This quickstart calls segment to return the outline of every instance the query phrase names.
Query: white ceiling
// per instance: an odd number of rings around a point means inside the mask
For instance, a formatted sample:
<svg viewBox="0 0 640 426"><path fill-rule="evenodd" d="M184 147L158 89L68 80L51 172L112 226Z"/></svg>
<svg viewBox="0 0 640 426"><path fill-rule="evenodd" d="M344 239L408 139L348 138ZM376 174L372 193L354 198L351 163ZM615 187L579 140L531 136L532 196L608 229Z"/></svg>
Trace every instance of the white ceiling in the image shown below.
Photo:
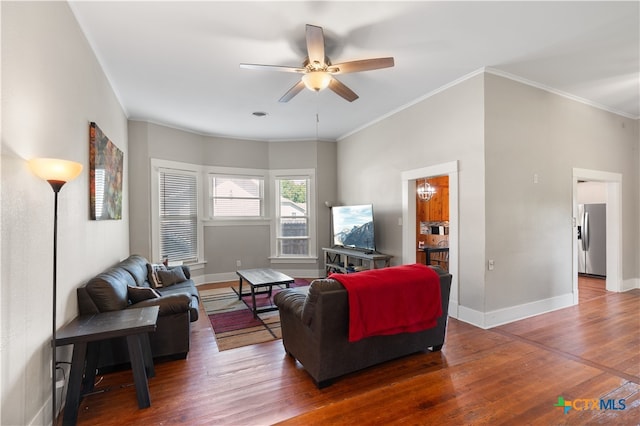
<svg viewBox="0 0 640 426"><path fill-rule="evenodd" d="M329 1L251 2L185 1L99 2L69 2L130 119L149 121L213 136L265 140L339 139L412 103L453 82L484 69L511 76L634 119L640 116L640 2L549 2L411 2ZM361 97L351 104L328 90L317 93L305 90L285 104L277 101L300 77L295 74L239 69L240 62L300 66L305 56L305 23L322 26L327 40L326 52L333 63L393 55L396 67L337 76ZM253 111L266 111L267 117L253 117Z"/></svg>

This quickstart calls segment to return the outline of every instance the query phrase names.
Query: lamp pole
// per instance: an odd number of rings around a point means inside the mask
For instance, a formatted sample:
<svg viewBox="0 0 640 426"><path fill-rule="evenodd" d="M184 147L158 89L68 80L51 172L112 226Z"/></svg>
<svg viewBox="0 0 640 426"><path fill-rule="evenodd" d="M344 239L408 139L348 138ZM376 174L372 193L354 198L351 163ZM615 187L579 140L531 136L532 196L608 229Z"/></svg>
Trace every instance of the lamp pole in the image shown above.
<svg viewBox="0 0 640 426"><path fill-rule="evenodd" d="M34 174L49 183L54 192L54 214L53 237L53 281L52 328L52 334L51 347L52 351L51 362L51 370L52 378L51 382L52 400L52 426L55 426L57 418L56 389L57 368L56 351L56 327L57 305L57 233L58 211L58 194L64 184L76 178L82 172L82 165L73 161L45 158L37 158L29 161L29 166Z"/></svg>
<svg viewBox="0 0 640 426"><path fill-rule="evenodd" d="M57 417L56 400L57 365L56 354L56 341L57 289L57 232L58 210L58 194L62 187L67 182L48 180L54 192L54 215L53 238L53 295L52 324L52 362L51 366L52 370L52 426L55 426Z"/></svg>

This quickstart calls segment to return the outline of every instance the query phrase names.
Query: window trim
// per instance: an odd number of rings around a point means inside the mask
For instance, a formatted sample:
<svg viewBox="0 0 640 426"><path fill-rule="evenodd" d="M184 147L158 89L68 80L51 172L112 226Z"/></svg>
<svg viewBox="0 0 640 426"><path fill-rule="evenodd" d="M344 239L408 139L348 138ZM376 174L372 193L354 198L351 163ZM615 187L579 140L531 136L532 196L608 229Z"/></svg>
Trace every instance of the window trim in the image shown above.
<svg viewBox="0 0 640 426"><path fill-rule="evenodd" d="M202 218L203 211L202 202L202 167L192 164L152 158L150 171L151 177L150 181L151 203L151 259L149 259L151 263L157 263L161 261L160 220L160 171L165 170L193 174L196 178L196 198L198 203L197 212L197 259L195 263L200 263L204 262L204 236Z"/></svg>
<svg viewBox="0 0 640 426"><path fill-rule="evenodd" d="M280 170L271 170L269 174L269 187L271 196L269 204L271 217L270 224L270 241L271 253L270 260L275 263L282 261L293 263L299 262L305 264L308 260L317 260L317 212L316 207L317 203L316 198L317 190L316 173L316 169L282 169ZM308 223L309 233L308 237L309 243L309 250L308 255L303 256L279 255L277 246L278 242L278 224L280 217L278 214L279 202L275 198L278 193L276 186L276 180L280 179L308 179L309 183L307 198Z"/></svg>
<svg viewBox="0 0 640 426"><path fill-rule="evenodd" d="M159 170L164 169L172 169L177 171L193 173L196 177L198 196L198 209L197 244L198 260L196 264L204 263L204 226L270 226L270 262L275 263L312 263L318 260L317 235L317 182L315 169L278 169L272 170L209 166L204 166L193 164L152 158L150 172L151 177L150 190L151 206L150 210L151 218L151 263L160 262L160 255L159 178ZM309 179L308 207L309 215L309 254L305 256L278 256L277 249L277 219L276 212L279 204L275 198L275 180L284 178L299 179ZM211 218L209 210L210 174L233 175L248 177L255 176L263 179L263 217Z"/></svg>

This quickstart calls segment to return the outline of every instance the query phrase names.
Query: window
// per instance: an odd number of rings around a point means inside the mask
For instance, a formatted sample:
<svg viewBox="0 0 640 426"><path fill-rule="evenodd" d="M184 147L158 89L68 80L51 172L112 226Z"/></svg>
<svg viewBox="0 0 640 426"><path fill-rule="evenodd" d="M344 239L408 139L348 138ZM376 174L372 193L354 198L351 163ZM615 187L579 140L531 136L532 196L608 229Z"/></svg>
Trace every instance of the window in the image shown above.
<svg viewBox="0 0 640 426"><path fill-rule="evenodd" d="M153 236L153 251L154 262L166 257L171 261L196 262L200 259L201 236L198 212L198 199L199 175L197 171L168 168L159 166L153 167L154 173L154 212L152 216ZM165 164L159 160L158 163Z"/></svg>
<svg viewBox="0 0 640 426"><path fill-rule="evenodd" d="M105 188L105 168L95 168L95 200L93 216L97 219L102 217L104 200Z"/></svg>
<svg viewBox="0 0 640 426"><path fill-rule="evenodd" d="M315 257L316 253L315 242L315 214L313 196L314 175L312 170L304 174L285 175L275 174L273 180L275 200L274 237L275 257Z"/></svg>
<svg viewBox="0 0 640 426"><path fill-rule="evenodd" d="M210 202L209 209L211 218L228 218L249 217L260 218L264 216L264 178L261 176L241 176L214 174L209 174L209 181Z"/></svg>

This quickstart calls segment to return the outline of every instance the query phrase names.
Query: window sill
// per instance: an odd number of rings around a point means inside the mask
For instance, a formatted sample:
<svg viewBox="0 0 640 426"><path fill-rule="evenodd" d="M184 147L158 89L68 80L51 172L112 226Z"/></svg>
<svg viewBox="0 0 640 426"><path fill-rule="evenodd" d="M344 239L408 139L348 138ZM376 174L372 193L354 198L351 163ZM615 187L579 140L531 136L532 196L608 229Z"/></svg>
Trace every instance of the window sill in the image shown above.
<svg viewBox="0 0 640 426"><path fill-rule="evenodd" d="M270 218L251 218L241 219L235 218L237 219L218 219L214 220L210 219L202 221L205 227L230 226L270 226Z"/></svg>
<svg viewBox="0 0 640 426"><path fill-rule="evenodd" d="M205 261L198 261L200 262L188 263L184 263L184 265L189 267L190 270L197 270L204 269L207 262Z"/></svg>
<svg viewBox="0 0 640 426"><path fill-rule="evenodd" d="M308 264L317 263L318 259L317 257L270 257L269 259L271 263L275 263L276 264L280 263L299 264Z"/></svg>

